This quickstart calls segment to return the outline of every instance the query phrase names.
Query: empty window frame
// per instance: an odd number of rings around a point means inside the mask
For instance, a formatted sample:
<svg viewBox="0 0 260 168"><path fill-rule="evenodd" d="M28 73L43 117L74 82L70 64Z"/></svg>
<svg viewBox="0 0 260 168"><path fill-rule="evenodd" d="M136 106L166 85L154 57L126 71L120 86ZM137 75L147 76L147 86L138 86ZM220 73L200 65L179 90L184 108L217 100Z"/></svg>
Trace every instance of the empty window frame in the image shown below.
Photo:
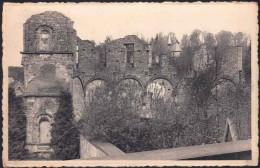
<svg viewBox="0 0 260 168"><path fill-rule="evenodd" d="M134 66L134 44L132 43L130 44L125 44L126 48L126 60L127 66L135 67Z"/></svg>
<svg viewBox="0 0 260 168"><path fill-rule="evenodd" d="M42 51L50 51L51 41L51 34L49 30L41 30L39 34L39 50Z"/></svg>

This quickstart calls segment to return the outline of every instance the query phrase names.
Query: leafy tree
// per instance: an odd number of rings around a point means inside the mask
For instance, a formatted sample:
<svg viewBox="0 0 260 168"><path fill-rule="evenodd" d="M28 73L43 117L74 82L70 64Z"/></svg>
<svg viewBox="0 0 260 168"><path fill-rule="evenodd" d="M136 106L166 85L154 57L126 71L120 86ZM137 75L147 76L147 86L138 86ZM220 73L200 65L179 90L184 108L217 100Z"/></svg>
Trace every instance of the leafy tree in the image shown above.
<svg viewBox="0 0 260 168"><path fill-rule="evenodd" d="M14 89L11 87L9 87L8 104L9 107L8 112L8 121L9 119L8 128L8 138L9 158L11 160L20 160L27 159L28 153L29 152L25 149L26 139L26 118L24 106L22 97L16 97Z"/></svg>
<svg viewBox="0 0 260 168"><path fill-rule="evenodd" d="M216 40L213 34L211 33L207 33L205 37L205 43L208 49L209 49L213 48L216 44Z"/></svg>
<svg viewBox="0 0 260 168"><path fill-rule="evenodd" d="M200 30L196 29L191 33L189 40L190 38L190 44L193 50L193 52L197 51L200 47L201 42L199 38L199 37L202 32Z"/></svg>
<svg viewBox="0 0 260 168"><path fill-rule="evenodd" d="M183 36L181 42L181 46L182 48L186 48L186 47L190 46L189 36L186 34L184 35Z"/></svg>
<svg viewBox="0 0 260 168"><path fill-rule="evenodd" d="M232 33L228 31L224 31L224 30L215 35L216 40L217 44L217 51L218 53L217 54L219 55L223 55L224 54L220 54L226 52L229 48L230 46L234 45L234 37Z"/></svg>
<svg viewBox="0 0 260 168"><path fill-rule="evenodd" d="M192 66L192 62L194 53L192 48L191 45L190 39L188 35L186 34L184 34L182 39L181 42L182 52L182 56L177 59L177 71L179 76L184 76L190 69L191 71Z"/></svg>
<svg viewBox="0 0 260 168"><path fill-rule="evenodd" d="M151 42L153 55L159 55L159 56L164 54L168 54L170 51L170 49L168 45L168 39L170 36L171 42L171 43L175 43L177 41L174 33L172 32L171 31L168 35L164 36L161 32L157 34L156 35L154 39L152 38Z"/></svg>
<svg viewBox="0 0 260 168"><path fill-rule="evenodd" d="M70 93L66 92L62 92L62 94L59 101L59 107L57 112L55 113L54 118L54 123L52 124L51 137L51 146L54 151L53 158L53 159L62 160L66 160L79 158L79 132L74 121L73 109L72 102L72 98Z"/></svg>
<svg viewBox="0 0 260 168"><path fill-rule="evenodd" d="M243 46L246 45L247 41L247 37L246 37L245 33L239 32L234 34L234 39L235 45Z"/></svg>

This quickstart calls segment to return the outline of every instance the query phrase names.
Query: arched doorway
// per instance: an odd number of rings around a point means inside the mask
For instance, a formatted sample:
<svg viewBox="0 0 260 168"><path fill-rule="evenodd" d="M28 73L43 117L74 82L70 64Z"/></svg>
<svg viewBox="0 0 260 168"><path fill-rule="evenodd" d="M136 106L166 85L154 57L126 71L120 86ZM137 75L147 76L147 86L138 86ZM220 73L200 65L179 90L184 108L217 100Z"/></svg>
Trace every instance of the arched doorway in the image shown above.
<svg viewBox="0 0 260 168"><path fill-rule="evenodd" d="M128 112L138 114L140 115L141 111L140 112L142 105L142 86L140 81L136 79L132 78L128 78L121 80L116 87L115 92L116 92L116 96L118 107L122 109L123 111L128 110Z"/></svg>
<svg viewBox="0 0 260 168"><path fill-rule="evenodd" d="M48 119L44 117L45 118L41 118L39 122L39 138L40 144L49 144L51 139L50 131L51 129L51 125Z"/></svg>
<svg viewBox="0 0 260 168"><path fill-rule="evenodd" d="M172 110L173 112L174 103L172 95L173 89L173 87L171 83L167 80L158 78L150 82L147 86L147 92L146 105L149 112L149 116L153 118L156 117L166 116L166 114L169 110L170 114Z"/></svg>
<svg viewBox="0 0 260 168"><path fill-rule="evenodd" d="M94 103L97 102L99 100L101 101L103 96L105 96L105 94L106 84L104 80L99 79L95 80L94 80L88 83L85 88L85 99L86 105L87 107L91 105L91 104L96 105L98 105Z"/></svg>

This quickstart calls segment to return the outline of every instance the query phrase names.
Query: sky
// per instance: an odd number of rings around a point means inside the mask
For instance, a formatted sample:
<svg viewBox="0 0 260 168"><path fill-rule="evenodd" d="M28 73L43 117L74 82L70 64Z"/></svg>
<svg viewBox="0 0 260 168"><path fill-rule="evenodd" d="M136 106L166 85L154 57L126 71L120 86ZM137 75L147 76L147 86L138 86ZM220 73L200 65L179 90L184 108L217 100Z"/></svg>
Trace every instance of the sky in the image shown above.
<svg viewBox="0 0 260 168"><path fill-rule="evenodd" d="M3 26L4 50L4 55L7 59L7 66L21 66L21 56L20 52L23 50L23 25L30 16L36 14L46 11L57 11L62 13L74 21L74 28L81 39L86 40L93 40L97 43L103 42L107 36L112 36L114 39L124 37L125 35L138 34L142 34L145 39L153 37L161 31L165 36L170 32L174 32L179 42L184 34L190 34L194 29L198 29L216 34L222 30L227 30L233 32L243 32L250 35L255 34L256 30L257 16L257 6L253 3L236 3L206 3L202 4L194 3L111 3L39 3L30 4L28 3L20 4L4 4Z"/></svg>

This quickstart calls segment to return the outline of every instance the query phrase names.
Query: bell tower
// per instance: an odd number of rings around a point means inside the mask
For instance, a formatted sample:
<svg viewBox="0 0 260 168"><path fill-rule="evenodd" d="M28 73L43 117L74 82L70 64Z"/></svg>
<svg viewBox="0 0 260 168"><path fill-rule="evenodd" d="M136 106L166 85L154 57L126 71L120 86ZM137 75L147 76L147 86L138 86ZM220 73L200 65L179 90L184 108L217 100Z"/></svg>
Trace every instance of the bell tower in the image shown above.
<svg viewBox="0 0 260 168"><path fill-rule="evenodd" d="M50 147L50 136L51 125L53 121L54 115L58 109L59 105L58 99L60 95L60 90L71 91L72 79L72 74L74 69L75 61L77 39L76 32L73 28L73 22L67 17L60 13L47 11L49 12L46 12L31 16L24 24L24 49L22 53L22 63L24 70L24 83L25 89L24 100L26 108L27 124L27 132L26 147L29 151L29 153L37 155L39 157L48 158L53 150Z"/></svg>

